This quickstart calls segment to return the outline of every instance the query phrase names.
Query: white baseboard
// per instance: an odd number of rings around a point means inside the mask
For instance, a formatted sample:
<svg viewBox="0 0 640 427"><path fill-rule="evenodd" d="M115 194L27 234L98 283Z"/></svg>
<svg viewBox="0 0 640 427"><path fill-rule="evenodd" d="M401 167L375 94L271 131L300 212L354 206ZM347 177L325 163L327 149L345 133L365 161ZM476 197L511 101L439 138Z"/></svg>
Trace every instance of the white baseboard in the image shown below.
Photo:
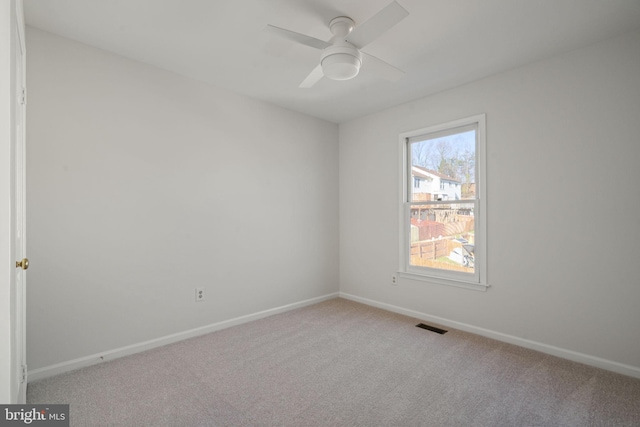
<svg viewBox="0 0 640 427"><path fill-rule="evenodd" d="M49 366L28 371L28 381L35 381L78 369L126 356L187 339L246 323L307 306L338 297L338 292L322 296L247 315L223 321L197 328L147 341L87 356Z"/></svg>
<svg viewBox="0 0 640 427"><path fill-rule="evenodd" d="M636 378L640 378L640 367L632 366L549 345L490 330L428 314L349 294L341 292L339 294L341 298L350 300L422 320L433 322L441 325L476 334L482 336L555 356L587 365L603 369Z"/></svg>

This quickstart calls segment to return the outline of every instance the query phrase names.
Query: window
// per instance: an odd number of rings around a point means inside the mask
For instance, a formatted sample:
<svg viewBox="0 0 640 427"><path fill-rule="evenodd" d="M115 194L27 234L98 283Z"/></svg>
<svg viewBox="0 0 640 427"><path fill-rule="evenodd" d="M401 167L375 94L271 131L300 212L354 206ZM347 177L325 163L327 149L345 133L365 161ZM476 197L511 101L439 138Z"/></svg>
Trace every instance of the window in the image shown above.
<svg viewBox="0 0 640 427"><path fill-rule="evenodd" d="M400 276L474 289L485 290L487 286L486 259L485 115L479 115L465 119L400 134L402 164L400 222ZM416 174L433 178L420 187L412 186Z"/></svg>

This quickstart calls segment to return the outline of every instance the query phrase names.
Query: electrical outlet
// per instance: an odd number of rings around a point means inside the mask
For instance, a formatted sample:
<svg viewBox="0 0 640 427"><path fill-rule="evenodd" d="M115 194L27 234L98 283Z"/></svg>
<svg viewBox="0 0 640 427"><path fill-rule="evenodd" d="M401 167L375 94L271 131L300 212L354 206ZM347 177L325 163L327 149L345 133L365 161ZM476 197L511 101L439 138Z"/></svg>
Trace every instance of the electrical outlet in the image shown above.
<svg viewBox="0 0 640 427"><path fill-rule="evenodd" d="M195 289L196 295L196 302L199 302L204 301L205 297L205 293L204 288L197 288Z"/></svg>
<svg viewBox="0 0 640 427"><path fill-rule="evenodd" d="M397 276L393 275L395 276L392 276L391 280L391 284L395 286L397 286L398 283Z"/></svg>

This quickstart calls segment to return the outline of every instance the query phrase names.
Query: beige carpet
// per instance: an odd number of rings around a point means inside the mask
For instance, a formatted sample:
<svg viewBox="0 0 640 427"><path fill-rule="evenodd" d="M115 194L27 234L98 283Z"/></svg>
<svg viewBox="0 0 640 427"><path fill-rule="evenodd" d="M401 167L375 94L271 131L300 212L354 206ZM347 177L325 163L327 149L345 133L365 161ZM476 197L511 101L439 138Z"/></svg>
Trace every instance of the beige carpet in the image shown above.
<svg viewBox="0 0 640 427"><path fill-rule="evenodd" d="M442 335L415 327L419 320L387 312L342 299L329 301L117 360L28 384L28 403L70 403L71 426L505 426L640 426L640 380L612 373L455 330Z"/></svg>

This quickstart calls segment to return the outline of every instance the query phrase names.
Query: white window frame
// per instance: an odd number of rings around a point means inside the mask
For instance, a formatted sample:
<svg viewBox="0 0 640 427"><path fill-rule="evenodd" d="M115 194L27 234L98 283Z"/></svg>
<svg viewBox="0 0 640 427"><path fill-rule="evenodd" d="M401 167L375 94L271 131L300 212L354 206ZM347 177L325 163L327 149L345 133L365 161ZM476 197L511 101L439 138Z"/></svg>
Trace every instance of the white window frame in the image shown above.
<svg viewBox="0 0 640 427"><path fill-rule="evenodd" d="M487 252L486 153L486 114L480 114L474 116L411 131L401 133L399 137L400 177L400 204L399 214L400 218L399 249L399 277L482 291L486 291L489 286L487 280ZM431 134L443 133L467 126L476 126L476 156L475 173L476 195L474 211L475 219L474 225L475 229L474 273L468 273L449 271L426 267L411 266L409 257L410 249L410 205L409 200L410 190L409 183L411 179L409 160L409 143L410 138Z"/></svg>

